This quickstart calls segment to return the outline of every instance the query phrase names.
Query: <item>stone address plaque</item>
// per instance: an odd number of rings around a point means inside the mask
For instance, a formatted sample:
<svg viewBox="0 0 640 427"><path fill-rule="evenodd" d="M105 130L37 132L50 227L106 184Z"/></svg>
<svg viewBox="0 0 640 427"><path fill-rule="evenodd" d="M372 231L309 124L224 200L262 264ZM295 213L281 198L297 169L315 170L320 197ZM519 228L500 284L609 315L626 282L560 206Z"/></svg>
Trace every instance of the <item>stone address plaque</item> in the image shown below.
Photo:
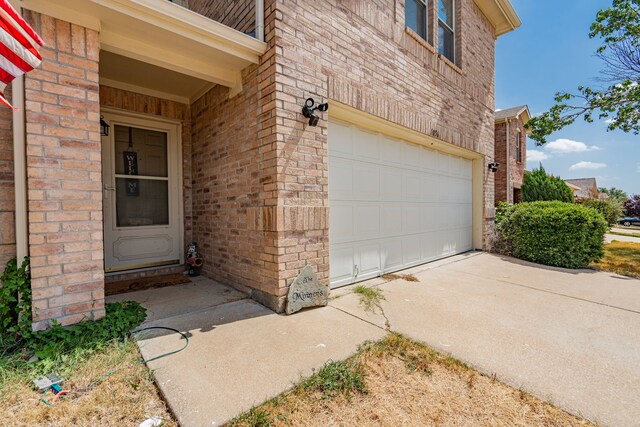
<svg viewBox="0 0 640 427"><path fill-rule="evenodd" d="M327 286L320 284L315 273L310 265L306 265L290 287L287 299L286 314L292 314L304 308L319 306L326 306L328 303L328 297L329 291Z"/></svg>

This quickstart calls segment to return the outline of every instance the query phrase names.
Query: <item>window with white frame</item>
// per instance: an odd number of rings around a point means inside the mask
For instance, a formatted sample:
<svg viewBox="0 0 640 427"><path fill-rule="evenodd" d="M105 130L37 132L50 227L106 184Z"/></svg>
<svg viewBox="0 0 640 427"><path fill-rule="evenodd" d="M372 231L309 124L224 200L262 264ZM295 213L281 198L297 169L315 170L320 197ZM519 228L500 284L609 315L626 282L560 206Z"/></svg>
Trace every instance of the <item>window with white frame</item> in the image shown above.
<svg viewBox="0 0 640 427"><path fill-rule="evenodd" d="M428 14L427 5L428 0L406 0L405 5L405 24L414 31L421 37L427 41L428 28L427 21Z"/></svg>
<svg viewBox="0 0 640 427"><path fill-rule="evenodd" d="M522 152L521 137L521 133L519 129L516 135L516 159L518 163L522 162Z"/></svg>
<svg viewBox="0 0 640 427"><path fill-rule="evenodd" d="M455 31L454 0L439 0L438 15L438 52L455 64Z"/></svg>

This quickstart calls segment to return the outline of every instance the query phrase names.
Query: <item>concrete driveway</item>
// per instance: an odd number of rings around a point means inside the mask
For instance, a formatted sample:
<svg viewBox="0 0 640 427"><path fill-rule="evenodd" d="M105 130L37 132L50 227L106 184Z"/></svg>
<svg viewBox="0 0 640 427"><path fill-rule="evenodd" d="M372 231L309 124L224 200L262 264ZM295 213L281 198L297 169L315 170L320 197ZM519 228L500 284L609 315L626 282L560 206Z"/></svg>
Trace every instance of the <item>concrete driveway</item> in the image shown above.
<svg viewBox="0 0 640 427"><path fill-rule="evenodd" d="M415 282L396 280L381 284L381 279L370 281L367 285L377 285L384 291L383 314L366 313L360 306L358 296L346 288L340 289L330 306L382 327L388 319L392 329L465 361L487 374L495 374L502 381L531 393L571 412L607 426L640 426L640 281L612 274L585 270L575 271L550 268L485 253L472 253L409 270L421 281Z"/></svg>

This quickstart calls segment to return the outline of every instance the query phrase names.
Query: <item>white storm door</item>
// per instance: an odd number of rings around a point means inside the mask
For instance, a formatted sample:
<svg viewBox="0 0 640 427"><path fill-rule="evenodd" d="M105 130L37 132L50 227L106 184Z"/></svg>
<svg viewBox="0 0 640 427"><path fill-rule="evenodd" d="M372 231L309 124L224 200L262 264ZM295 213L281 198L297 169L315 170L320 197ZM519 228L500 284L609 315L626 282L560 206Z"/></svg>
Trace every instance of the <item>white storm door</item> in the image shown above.
<svg viewBox="0 0 640 427"><path fill-rule="evenodd" d="M104 247L106 272L116 271L181 263L183 258L181 236L182 231L181 206L179 125L177 124L115 114L104 114L104 118L110 126L109 136L102 136L103 174Z"/></svg>

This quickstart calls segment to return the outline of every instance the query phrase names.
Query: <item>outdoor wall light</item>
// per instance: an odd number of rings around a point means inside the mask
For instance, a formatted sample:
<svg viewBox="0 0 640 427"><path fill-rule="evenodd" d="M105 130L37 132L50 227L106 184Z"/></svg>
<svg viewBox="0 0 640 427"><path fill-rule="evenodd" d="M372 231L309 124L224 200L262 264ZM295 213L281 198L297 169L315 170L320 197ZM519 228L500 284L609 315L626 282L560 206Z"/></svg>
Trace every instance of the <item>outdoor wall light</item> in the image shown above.
<svg viewBox="0 0 640 427"><path fill-rule="evenodd" d="M103 116L101 116L100 119L100 135L103 136L107 136L109 135L109 131L110 125L105 121Z"/></svg>
<svg viewBox="0 0 640 427"><path fill-rule="evenodd" d="M308 98L305 103L305 105L302 110L304 117L309 119L309 126L317 126L319 120L319 116L314 112L317 110L323 112L328 110L328 103L317 104L314 108L315 102L313 98Z"/></svg>
<svg viewBox="0 0 640 427"><path fill-rule="evenodd" d="M488 169L493 173L497 172L498 169L500 164L495 162L493 162L488 164Z"/></svg>

